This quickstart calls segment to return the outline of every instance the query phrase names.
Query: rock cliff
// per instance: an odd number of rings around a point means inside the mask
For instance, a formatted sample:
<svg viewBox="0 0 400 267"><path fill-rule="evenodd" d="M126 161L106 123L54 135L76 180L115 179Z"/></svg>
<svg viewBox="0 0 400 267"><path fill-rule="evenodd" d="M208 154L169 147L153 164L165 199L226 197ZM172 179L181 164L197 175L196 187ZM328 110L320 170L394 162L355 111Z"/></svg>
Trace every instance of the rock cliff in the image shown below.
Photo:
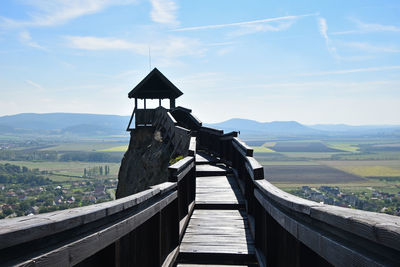
<svg viewBox="0 0 400 267"><path fill-rule="evenodd" d="M121 198L144 190L150 186L164 182L168 180L168 168L170 160L175 157L184 153L184 151L177 151L169 140L168 136L162 136L165 131L151 127L144 127L136 129L131 132L131 137L129 147L122 160L118 178L119 180L116 195L117 198Z"/></svg>

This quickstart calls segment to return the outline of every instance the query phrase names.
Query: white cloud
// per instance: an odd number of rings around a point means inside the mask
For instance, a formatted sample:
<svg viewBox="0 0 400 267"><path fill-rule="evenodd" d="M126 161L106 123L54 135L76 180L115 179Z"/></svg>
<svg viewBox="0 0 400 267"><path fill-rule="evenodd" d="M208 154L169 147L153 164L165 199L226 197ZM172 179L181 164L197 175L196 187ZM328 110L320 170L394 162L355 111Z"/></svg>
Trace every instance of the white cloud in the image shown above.
<svg viewBox="0 0 400 267"><path fill-rule="evenodd" d="M178 7L176 3L174 1L170 0L150 0L152 7L151 13L150 14L153 21L158 23L174 25L180 24L179 23L177 19L176 14Z"/></svg>
<svg viewBox="0 0 400 267"><path fill-rule="evenodd" d="M67 44L68 46L76 49L87 50L128 50L145 56L148 52L148 46L143 44L130 42L129 41L113 38L102 37L84 36L66 36Z"/></svg>
<svg viewBox="0 0 400 267"><path fill-rule="evenodd" d="M385 71L396 70L400 70L400 66L385 66L381 67L374 67L366 68L350 69L344 70L330 71L322 72L308 73L304 73L297 75L300 76L314 76L333 75L348 74L353 73L370 72Z"/></svg>
<svg viewBox="0 0 400 267"><path fill-rule="evenodd" d="M66 36L67 46L77 49L98 51L103 50L123 50L130 51L139 55L148 56L149 48L149 44L114 38L87 36ZM152 56L156 58L176 58L186 56L201 56L206 50L202 44L196 39L171 36L155 42L150 46Z"/></svg>
<svg viewBox="0 0 400 267"><path fill-rule="evenodd" d="M33 41L31 36L29 32L27 31L22 31L24 32L20 32L19 37L20 42L24 44L37 49L46 50L46 48L45 48L37 43L38 42Z"/></svg>
<svg viewBox="0 0 400 267"><path fill-rule="evenodd" d="M400 27L392 25L385 25L374 23L368 23L360 22L362 21L356 19L352 19L352 21L356 24L356 28L355 30L351 30L338 32L334 32L331 34L336 35L357 34L365 33L380 32L400 32Z"/></svg>
<svg viewBox="0 0 400 267"><path fill-rule="evenodd" d="M33 11L29 14L30 20L15 20L3 17L0 17L0 26L7 27L21 27L44 26L53 26L63 24L78 17L99 12L112 5L120 5L133 3L137 0L54 0L50 1L46 0L25 0L24 3L33 7Z"/></svg>
<svg viewBox="0 0 400 267"><path fill-rule="evenodd" d="M328 29L327 23L325 18L319 17L318 20L318 25L321 36L324 38L328 51L336 58L338 58L337 52L335 47L333 46L331 41L327 33Z"/></svg>
<svg viewBox="0 0 400 267"><path fill-rule="evenodd" d="M240 26L241 27L245 26L254 25L260 29L267 30L275 30L273 31L279 30L279 27L275 27L270 25L266 26L261 24L267 23L285 21L294 21L302 17L315 16L315 14L304 14L306 15L288 16L278 17L274 18L270 18L240 22L235 23L221 24L210 25L200 26L181 28L173 30L174 31L195 31L199 30L216 29L231 27L236 27Z"/></svg>
<svg viewBox="0 0 400 267"><path fill-rule="evenodd" d="M372 53L382 53L380 52L389 53L400 53L400 48L394 46L384 45L386 46L378 45L374 45L369 43L361 42L344 42L346 43L341 43L342 46L353 48L364 51Z"/></svg>
<svg viewBox="0 0 400 267"><path fill-rule="evenodd" d="M40 91L44 91L44 88L39 84L30 80L26 80L26 84L27 83L34 87Z"/></svg>

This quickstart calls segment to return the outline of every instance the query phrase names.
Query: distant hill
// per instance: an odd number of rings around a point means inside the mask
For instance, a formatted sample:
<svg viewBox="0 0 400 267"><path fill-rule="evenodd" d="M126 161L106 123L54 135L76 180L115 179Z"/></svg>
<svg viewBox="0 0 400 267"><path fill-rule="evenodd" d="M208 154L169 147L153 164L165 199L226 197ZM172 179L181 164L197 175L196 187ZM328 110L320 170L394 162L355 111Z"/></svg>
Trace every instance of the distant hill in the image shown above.
<svg viewBox="0 0 400 267"><path fill-rule="evenodd" d="M312 135L324 133L319 130L310 128L295 121L283 121L265 122L261 122L250 120L235 118L219 123L212 124L208 124L208 126L225 130L226 131L239 131L245 135L261 135L265 134L272 135L288 135L292 136L299 135Z"/></svg>
<svg viewBox="0 0 400 267"><path fill-rule="evenodd" d="M40 135L91 136L95 137L117 135L126 135L126 128L131 117L127 116L92 114L68 113L49 113L45 114L25 113L0 117L0 134L28 135ZM330 124L304 125L294 121L285 121L263 122L238 118L234 118L223 122L204 125L207 126L225 130L225 132L234 131L240 131L242 137L256 136L257 137L297 137L312 136L310 137L323 136L368 135L400 136L400 126L353 126L342 124Z"/></svg>
<svg viewBox="0 0 400 267"><path fill-rule="evenodd" d="M0 133L9 133L22 134L27 133L50 134L64 134L87 135L102 135L123 134L129 121L129 116L108 115L92 114L68 113L49 113L45 114L25 113L20 114L0 117Z"/></svg>
<svg viewBox="0 0 400 267"><path fill-rule="evenodd" d="M262 122L251 120L235 118L220 123L208 124L207 126L225 130L226 131L240 131L242 137L272 136L279 137L300 137L308 136L313 137L322 136L353 136L357 135L380 136L400 136L400 125L388 125L376 126L372 125L358 126L354 126L342 124L328 124L308 125L304 125L294 121L284 121Z"/></svg>

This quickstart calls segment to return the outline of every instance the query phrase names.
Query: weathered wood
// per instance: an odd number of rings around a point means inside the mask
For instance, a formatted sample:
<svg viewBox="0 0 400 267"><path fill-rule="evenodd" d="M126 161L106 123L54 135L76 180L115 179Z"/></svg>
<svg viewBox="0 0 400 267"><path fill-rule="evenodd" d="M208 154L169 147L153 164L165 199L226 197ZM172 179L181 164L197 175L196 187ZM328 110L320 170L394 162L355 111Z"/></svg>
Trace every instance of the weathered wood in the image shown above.
<svg viewBox="0 0 400 267"><path fill-rule="evenodd" d="M243 255L254 254L254 243L248 231L247 218L244 212L240 212L236 210L195 210L184 237L181 244L180 249L180 253L200 253L231 254L241 254Z"/></svg>
<svg viewBox="0 0 400 267"><path fill-rule="evenodd" d="M198 165L196 168L196 177L211 176L222 176L226 175L231 172L230 169L226 168L225 166L219 165L217 166L205 164L204 165L202 164L203 165Z"/></svg>
<svg viewBox="0 0 400 267"><path fill-rule="evenodd" d="M233 144L235 148L237 148L240 153L244 156L252 157L253 155L253 149L250 147L244 142L238 138L236 137L234 137L232 141L232 145Z"/></svg>
<svg viewBox="0 0 400 267"><path fill-rule="evenodd" d="M228 205L233 208L235 204L237 208L244 208L244 200L234 177L232 176L209 176L205 177L198 177L196 180L196 207L200 208L203 206L217 205L219 209L220 208Z"/></svg>
<svg viewBox="0 0 400 267"><path fill-rule="evenodd" d="M209 164L213 165L214 164L218 163L219 161L216 157L212 157L209 155L203 152L197 152L196 157L196 165Z"/></svg>
<svg viewBox="0 0 400 267"><path fill-rule="evenodd" d="M177 198L177 193L173 192L160 201L155 203L139 212L129 217L102 229L92 234L90 234L61 247L48 252L24 262L16 265L21 266L27 266L32 264L36 264L39 266L54 266L55 264L68 263L63 266L70 266L78 263L106 247L130 232L148 220L162 209L162 207L167 205Z"/></svg>
<svg viewBox="0 0 400 267"><path fill-rule="evenodd" d="M194 157L190 156L187 156L169 167L168 169L169 173L169 177L170 181L175 182L180 180L190 171L195 167Z"/></svg>
<svg viewBox="0 0 400 267"><path fill-rule="evenodd" d="M284 207L297 212L308 215L313 219L320 221L339 229L344 230L375 242L400 251L400 218L395 216L345 208L321 204L294 196L281 190L264 180L260 180L255 183L260 190L268 197L280 204Z"/></svg>
<svg viewBox="0 0 400 267"><path fill-rule="evenodd" d="M27 242L64 231L92 222L130 208L143 202L160 193L160 189L156 187L124 198L122 198L111 202L107 202L83 207L53 212L26 217L19 217L11 219L0 220L0 249Z"/></svg>
<svg viewBox="0 0 400 267"><path fill-rule="evenodd" d="M252 180L263 180L264 178L264 170L262 165L256 160L252 157L246 157L247 162L245 162L245 165L248 172Z"/></svg>
<svg viewBox="0 0 400 267"><path fill-rule="evenodd" d="M272 216L275 221L281 225L284 229L319 255L335 266L381 266L399 264L399 257L394 255L390 259L383 257L375 252L374 250L368 250L350 242L347 240L342 240L326 230L314 226L303 221L296 220L296 217L287 212L281 210L267 200L259 189L255 189L255 197L268 213Z"/></svg>
<svg viewBox="0 0 400 267"><path fill-rule="evenodd" d="M190 140L188 152L188 156L190 156L195 157L196 155L196 137L191 137Z"/></svg>

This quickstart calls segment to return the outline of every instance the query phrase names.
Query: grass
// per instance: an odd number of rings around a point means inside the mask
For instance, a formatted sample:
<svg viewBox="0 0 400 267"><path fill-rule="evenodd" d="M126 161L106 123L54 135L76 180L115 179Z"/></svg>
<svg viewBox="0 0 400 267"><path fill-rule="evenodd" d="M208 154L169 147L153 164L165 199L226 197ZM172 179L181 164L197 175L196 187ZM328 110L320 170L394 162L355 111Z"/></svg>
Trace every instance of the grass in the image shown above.
<svg viewBox="0 0 400 267"><path fill-rule="evenodd" d="M107 148L105 149L99 150L97 151L104 152L123 152L127 151L128 147L129 146L117 146L115 147Z"/></svg>
<svg viewBox="0 0 400 267"><path fill-rule="evenodd" d="M252 147L254 152L257 153L274 153L275 151L267 147L263 146L254 146Z"/></svg>

